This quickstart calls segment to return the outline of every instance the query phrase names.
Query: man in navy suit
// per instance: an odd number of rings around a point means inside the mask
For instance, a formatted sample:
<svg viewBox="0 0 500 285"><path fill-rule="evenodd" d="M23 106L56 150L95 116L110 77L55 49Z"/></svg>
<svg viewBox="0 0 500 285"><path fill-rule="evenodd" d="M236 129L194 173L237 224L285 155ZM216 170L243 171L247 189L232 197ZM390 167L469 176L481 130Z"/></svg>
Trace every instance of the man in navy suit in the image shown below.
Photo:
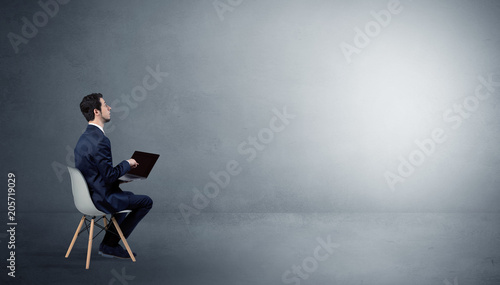
<svg viewBox="0 0 500 285"><path fill-rule="evenodd" d="M131 169L137 167L138 163L134 159L124 160L117 165L113 166L110 140L106 136L104 130L104 124L110 121L111 117L110 111L112 107L108 106L100 93L94 93L84 97L80 105L81 112L88 122L87 128L78 141L74 151L75 157L75 165L85 177L91 196L96 208L106 213L111 214L124 210L133 210L128 214L116 214L115 217L125 237L129 236L137 225L150 210L153 203L150 197L143 195L136 195L131 192L121 190L119 186L122 182L118 178L124 175ZM130 258L128 252L119 245L120 239L112 222L109 230L105 235L99 249L99 253L106 257Z"/></svg>

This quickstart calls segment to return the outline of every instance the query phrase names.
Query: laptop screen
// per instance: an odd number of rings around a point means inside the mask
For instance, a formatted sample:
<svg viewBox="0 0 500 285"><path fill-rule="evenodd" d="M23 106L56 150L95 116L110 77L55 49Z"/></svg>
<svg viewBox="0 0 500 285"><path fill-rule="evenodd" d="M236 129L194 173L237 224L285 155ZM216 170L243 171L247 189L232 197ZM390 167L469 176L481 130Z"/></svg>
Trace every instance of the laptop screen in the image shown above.
<svg viewBox="0 0 500 285"><path fill-rule="evenodd" d="M132 157L132 158L136 160L138 164L139 164L137 168L132 169L127 173L129 174L136 175L138 176L147 178L152 169L159 157L159 155L157 154L148 153L139 151L135 151Z"/></svg>

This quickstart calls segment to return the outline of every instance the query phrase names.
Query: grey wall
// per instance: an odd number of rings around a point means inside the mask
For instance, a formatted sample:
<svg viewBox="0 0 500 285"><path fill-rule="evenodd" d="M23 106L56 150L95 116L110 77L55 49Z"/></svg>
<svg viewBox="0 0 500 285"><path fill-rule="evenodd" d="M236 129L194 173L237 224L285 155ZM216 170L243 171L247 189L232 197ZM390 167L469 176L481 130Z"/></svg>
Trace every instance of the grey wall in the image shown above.
<svg viewBox="0 0 500 285"><path fill-rule="evenodd" d="M113 108L112 121L107 127L115 162L129 158L135 149L159 153L161 157L148 180L126 184L123 189L150 195L155 200L155 212L179 212L179 207L194 207L194 197L200 212L226 212L421 211L442 212L497 211L500 195L497 174L500 169L499 84L482 87L478 76L499 82L500 8L498 1L402 1L387 23L375 24L372 13L386 8L391 1L74 1L58 5L58 11L44 23L41 7L34 1L12 1L2 4L1 79L1 176L13 171L17 176L18 210L40 212L74 211L68 174L60 169L72 161L71 152L86 124L78 106L82 96L100 91ZM237 161L239 171L215 197L199 201L193 188L202 189L212 181L210 172L219 173L232 161ZM8 33L23 35L23 16L32 23L34 14L39 16L37 33L25 27L26 42L11 44ZM148 69L157 69L168 74L159 77L160 83L148 76ZM367 44L357 31L371 26L372 36ZM392 190L385 176L389 172L401 177ZM358 49L347 57L341 49L346 44ZM401 162L400 157L421 164L413 169ZM284 123L275 113L285 110L291 118ZM218 13L213 3L226 3L228 10ZM250 146L249 137L257 137L262 146ZM416 140L426 144L428 155L418 149ZM476 89L491 95L477 100ZM440 143L429 143L434 131ZM143 89L144 77L150 90Z"/></svg>

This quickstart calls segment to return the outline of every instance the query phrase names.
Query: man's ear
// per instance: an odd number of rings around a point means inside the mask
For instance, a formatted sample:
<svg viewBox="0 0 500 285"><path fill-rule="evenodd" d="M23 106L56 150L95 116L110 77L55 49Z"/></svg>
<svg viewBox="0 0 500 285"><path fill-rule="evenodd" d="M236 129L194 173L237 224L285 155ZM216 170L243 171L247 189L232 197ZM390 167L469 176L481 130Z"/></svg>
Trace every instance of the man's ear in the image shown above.
<svg viewBox="0 0 500 285"><path fill-rule="evenodd" d="M98 109L94 109L94 115L96 116L100 114L100 111Z"/></svg>

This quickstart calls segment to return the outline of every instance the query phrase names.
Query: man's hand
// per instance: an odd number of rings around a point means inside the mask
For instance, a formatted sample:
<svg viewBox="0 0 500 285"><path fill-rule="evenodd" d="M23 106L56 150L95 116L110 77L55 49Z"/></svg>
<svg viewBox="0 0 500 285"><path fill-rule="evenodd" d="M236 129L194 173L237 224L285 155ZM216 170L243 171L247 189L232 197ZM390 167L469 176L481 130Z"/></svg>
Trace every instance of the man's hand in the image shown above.
<svg viewBox="0 0 500 285"><path fill-rule="evenodd" d="M127 161L131 167L133 169L137 167L139 164L135 161L137 160L130 158L132 159L127 160Z"/></svg>

